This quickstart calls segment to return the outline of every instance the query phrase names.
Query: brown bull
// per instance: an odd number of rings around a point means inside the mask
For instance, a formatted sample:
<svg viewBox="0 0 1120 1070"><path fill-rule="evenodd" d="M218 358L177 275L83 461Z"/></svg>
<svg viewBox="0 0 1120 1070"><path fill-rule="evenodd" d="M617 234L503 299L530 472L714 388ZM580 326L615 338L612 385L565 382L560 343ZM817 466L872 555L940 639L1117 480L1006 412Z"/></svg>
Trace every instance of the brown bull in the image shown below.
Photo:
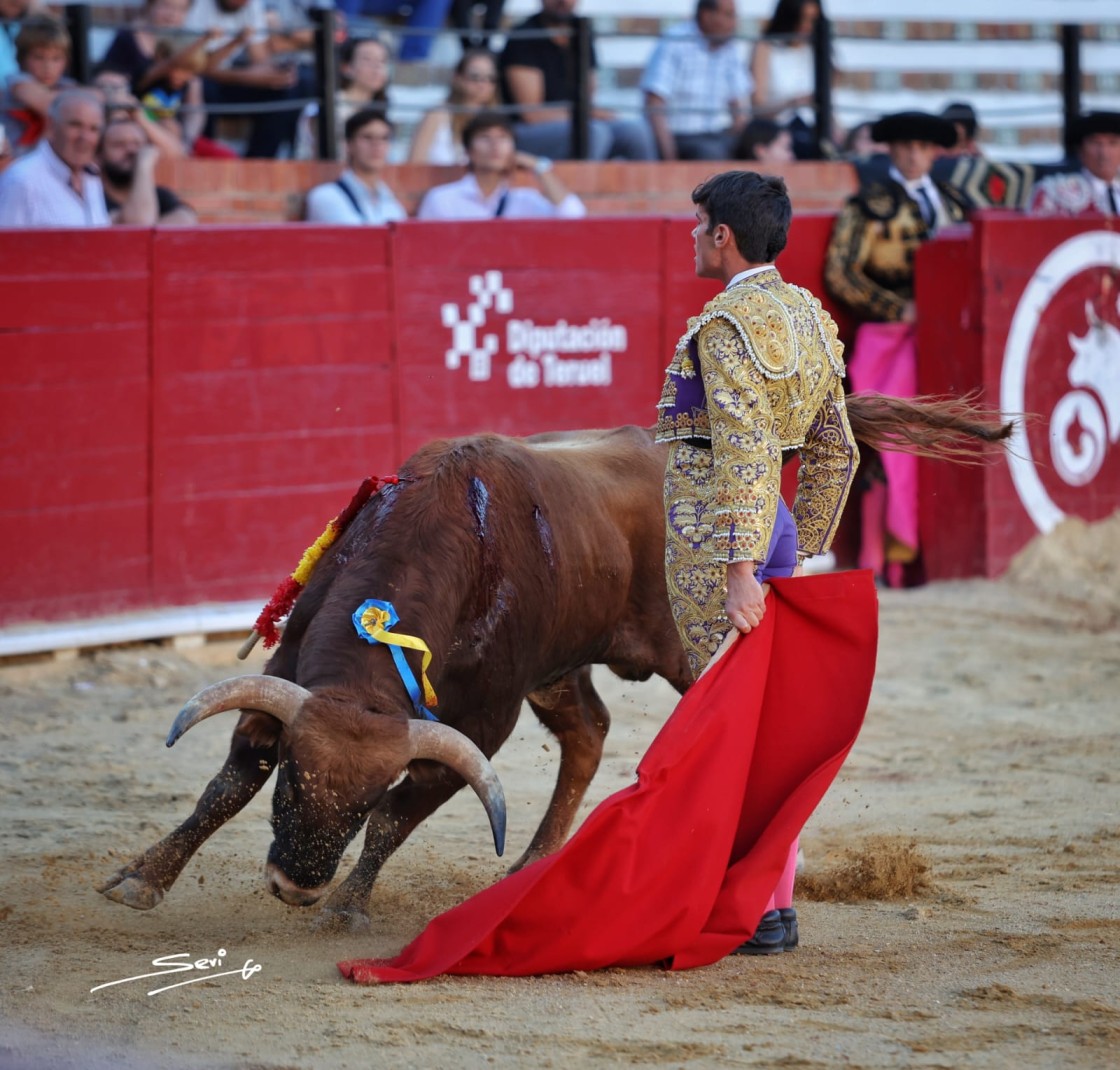
<svg viewBox="0 0 1120 1070"><path fill-rule="evenodd" d="M510 735L524 700L561 744L557 784L542 822L515 869L560 847L601 757L610 716L591 683L590 665L601 662L628 681L660 675L683 693L692 678L669 611L663 572L662 482L667 452L643 429L628 427L610 431L546 435L520 440L491 435L428 444L399 471L401 482L371 500L317 565L262 676L237 678L204 690L182 710L167 743L213 713L242 708L226 762L181 827L117 872L99 889L111 899L143 910L157 905L204 840L243 807L277 769L268 878L271 891L290 904L308 905L322 897L350 840L369 822L359 861L325 904L326 917L365 926L369 896L380 867L415 827L468 781L487 807L500 854L504 828L502 792L487 761ZM856 437L873 446L902 445L916 452L947 457L970 439L995 440L1008 432L972 418L965 407L852 396L848 408ZM386 647L361 640L350 618L370 597L392 602L401 618L394 631L423 638L434 654L430 674L438 699L439 726L420 721Z"/></svg>

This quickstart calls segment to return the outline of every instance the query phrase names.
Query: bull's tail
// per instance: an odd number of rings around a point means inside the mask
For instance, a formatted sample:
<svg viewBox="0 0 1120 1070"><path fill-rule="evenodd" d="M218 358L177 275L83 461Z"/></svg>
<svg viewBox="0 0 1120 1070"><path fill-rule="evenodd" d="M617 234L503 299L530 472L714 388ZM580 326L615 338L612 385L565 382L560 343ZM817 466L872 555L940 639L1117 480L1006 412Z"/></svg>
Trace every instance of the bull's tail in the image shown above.
<svg viewBox="0 0 1120 1070"><path fill-rule="evenodd" d="M850 426L857 440L874 448L969 464L983 463L1001 452L1014 427L1014 421L1003 422L999 413L976 406L974 394L959 398L947 398L928 395L907 399L870 392L858 392L848 396L846 402Z"/></svg>

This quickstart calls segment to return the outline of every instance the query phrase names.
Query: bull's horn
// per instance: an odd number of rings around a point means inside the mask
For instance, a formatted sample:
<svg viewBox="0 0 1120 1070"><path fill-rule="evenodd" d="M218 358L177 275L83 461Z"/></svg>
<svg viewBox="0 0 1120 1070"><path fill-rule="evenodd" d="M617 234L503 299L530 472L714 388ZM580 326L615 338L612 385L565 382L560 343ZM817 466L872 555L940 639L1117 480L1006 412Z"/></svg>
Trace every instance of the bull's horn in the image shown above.
<svg viewBox="0 0 1120 1070"><path fill-rule="evenodd" d="M212 685L197 693L180 711L167 737L166 746L171 747L188 730L201 721L218 713L243 708L260 710L275 717L284 724L290 726L296 714L311 692L288 680L273 676L256 674L231 678Z"/></svg>
<svg viewBox="0 0 1120 1070"><path fill-rule="evenodd" d="M497 855L501 856L504 852L506 821L506 807L503 788L496 773L488 760L470 739L462 733L445 724L414 719L408 723L412 758L438 761L457 772L473 789L485 808L491 824Z"/></svg>

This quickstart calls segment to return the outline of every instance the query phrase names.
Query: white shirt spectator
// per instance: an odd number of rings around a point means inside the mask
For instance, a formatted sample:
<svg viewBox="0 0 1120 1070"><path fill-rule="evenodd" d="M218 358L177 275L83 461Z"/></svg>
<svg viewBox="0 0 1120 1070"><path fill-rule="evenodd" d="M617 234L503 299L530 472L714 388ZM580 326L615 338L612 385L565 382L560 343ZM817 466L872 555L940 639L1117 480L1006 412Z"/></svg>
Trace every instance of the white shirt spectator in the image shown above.
<svg viewBox="0 0 1120 1070"><path fill-rule="evenodd" d="M378 181L375 194L349 169L345 169L336 182L326 183L313 188L307 195L305 218L309 222L343 225L381 225L406 219L407 212L385 183Z"/></svg>
<svg viewBox="0 0 1120 1070"><path fill-rule="evenodd" d="M10 165L0 176L0 227L22 228L53 227L73 227L80 228L110 226L110 222L100 177L93 171L82 172L82 196L78 195L70 185L70 170L44 139L36 148Z"/></svg>
<svg viewBox="0 0 1120 1070"><path fill-rule="evenodd" d="M670 28L660 39L641 79L640 88L666 100L669 127L675 135L704 134L726 131L732 124L730 101L737 101L745 108L752 86L742 43L733 39L713 48L694 20Z"/></svg>
<svg viewBox="0 0 1120 1070"><path fill-rule="evenodd" d="M434 187L426 193L419 207L416 218L431 220L475 220L499 218L583 218L586 214L586 208L576 194L569 193L556 206L537 189L499 185L490 196L484 196L473 174L469 173L458 181Z"/></svg>
<svg viewBox="0 0 1120 1070"><path fill-rule="evenodd" d="M207 51L213 51L223 46L245 29L251 30L253 34L251 40L256 43L266 42L268 35L267 13L263 0L251 0L243 7L231 12L223 10L216 0L193 0L183 24L186 30L201 34L212 28L224 31L225 35L207 45ZM236 53L221 64L223 68L229 67L237 57Z"/></svg>

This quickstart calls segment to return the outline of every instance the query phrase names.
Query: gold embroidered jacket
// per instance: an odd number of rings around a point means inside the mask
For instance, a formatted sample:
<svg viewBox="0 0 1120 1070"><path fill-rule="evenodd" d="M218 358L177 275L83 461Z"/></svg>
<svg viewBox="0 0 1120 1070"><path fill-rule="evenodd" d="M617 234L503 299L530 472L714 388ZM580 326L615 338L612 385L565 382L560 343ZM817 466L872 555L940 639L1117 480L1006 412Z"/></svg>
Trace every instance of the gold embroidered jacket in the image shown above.
<svg viewBox="0 0 1120 1070"><path fill-rule="evenodd" d="M830 292L865 321L894 322L901 320L905 304L913 298L914 257L919 246L934 235L921 215L919 207L902 186L889 178L866 183L848 203L837 218L826 257L825 282ZM950 223L965 222L967 205L955 189L942 183L935 183Z"/></svg>
<svg viewBox="0 0 1120 1070"><path fill-rule="evenodd" d="M713 449L714 485L708 489L717 520L710 546L713 561L764 561L777 512L783 450L800 450L801 463L792 513L798 529L798 550L800 557L825 552L831 544L858 462L858 451L847 420L842 380L845 371L835 323L810 291L786 283L774 268L753 275L711 300L699 317L691 317L666 373L656 432L658 442L686 441Z"/></svg>

